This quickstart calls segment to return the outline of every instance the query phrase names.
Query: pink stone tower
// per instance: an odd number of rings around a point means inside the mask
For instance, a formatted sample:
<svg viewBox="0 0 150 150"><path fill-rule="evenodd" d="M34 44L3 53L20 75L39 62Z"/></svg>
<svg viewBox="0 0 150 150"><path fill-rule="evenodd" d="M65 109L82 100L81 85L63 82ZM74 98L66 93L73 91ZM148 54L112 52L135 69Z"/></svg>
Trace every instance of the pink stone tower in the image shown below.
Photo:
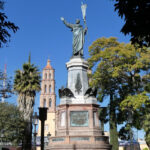
<svg viewBox="0 0 150 150"><path fill-rule="evenodd" d="M41 89L40 100L40 107L46 107L48 108L47 115L47 120L45 122L45 129L44 134L46 137L49 132L51 132L49 133L53 136L55 136L55 125L56 103L55 85L55 79L54 75L55 71L52 67L50 63L50 62L49 58L47 61L47 65L46 66L43 70L42 75ZM39 124L38 132L38 136L40 136L41 126L40 122Z"/></svg>

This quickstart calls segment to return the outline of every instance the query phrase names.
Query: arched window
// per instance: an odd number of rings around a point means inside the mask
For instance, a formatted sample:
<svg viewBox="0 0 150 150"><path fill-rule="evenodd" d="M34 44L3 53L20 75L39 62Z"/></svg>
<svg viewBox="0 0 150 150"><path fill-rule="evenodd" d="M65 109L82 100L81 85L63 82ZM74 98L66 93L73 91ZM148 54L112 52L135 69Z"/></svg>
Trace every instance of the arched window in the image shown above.
<svg viewBox="0 0 150 150"><path fill-rule="evenodd" d="M49 85L49 93L51 93L51 85Z"/></svg>
<svg viewBox="0 0 150 150"><path fill-rule="evenodd" d="M47 91L47 86L45 84L44 89L44 93L48 92Z"/></svg>
<svg viewBox="0 0 150 150"><path fill-rule="evenodd" d="M51 74L49 72L49 79L51 79Z"/></svg>
<svg viewBox="0 0 150 150"><path fill-rule="evenodd" d="M49 107L53 106L52 105L52 101L53 100L49 99Z"/></svg>
<svg viewBox="0 0 150 150"><path fill-rule="evenodd" d="M45 79L47 79L47 73L45 73Z"/></svg>
<svg viewBox="0 0 150 150"><path fill-rule="evenodd" d="M46 107L46 99L44 99L43 103L43 107Z"/></svg>

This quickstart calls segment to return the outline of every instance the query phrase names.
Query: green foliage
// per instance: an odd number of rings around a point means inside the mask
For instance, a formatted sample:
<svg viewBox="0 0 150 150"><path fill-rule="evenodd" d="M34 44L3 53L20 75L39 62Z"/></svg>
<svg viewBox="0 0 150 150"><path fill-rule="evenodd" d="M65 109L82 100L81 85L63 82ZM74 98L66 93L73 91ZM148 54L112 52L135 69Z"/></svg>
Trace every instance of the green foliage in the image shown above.
<svg viewBox="0 0 150 150"><path fill-rule="evenodd" d="M148 148L144 148L143 150L148 150Z"/></svg>
<svg viewBox="0 0 150 150"><path fill-rule="evenodd" d="M131 108L134 110L135 110L142 107L142 105L146 105L150 104L150 102L149 98L146 94L146 92L144 92L134 95L128 95L121 104L122 109Z"/></svg>
<svg viewBox="0 0 150 150"><path fill-rule="evenodd" d="M36 91L40 91L40 72L39 72L37 67L34 66L34 64L30 64L30 62L23 64L23 69L21 70L17 70L15 75L14 84L14 91L15 91L19 94L24 94L29 96L33 96L33 98L36 94Z"/></svg>
<svg viewBox="0 0 150 150"><path fill-rule="evenodd" d="M115 10L118 11L119 16L124 19L125 23L121 30L125 35L127 34L131 34L131 40L133 43L137 43L141 45L139 46L145 46L149 47L150 45L150 28L149 30L150 22L150 14L149 16L150 8L149 1L147 0L115 0Z"/></svg>
<svg viewBox="0 0 150 150"><path fill-rule="evenodd" d="M16 33L16 31L20 28L13 23L9 21L8 22L8 18L5 13L1 12L0 13L0 48L4 46L3 45L7 44L10 40L11 35L9 31L11 31L15 33ZM2 11L4 7L4 1L1 0L0 3L0 11Z"/></svg>
<svg viewBox="0 0 150 150"><path fill-rule="evenodd" d="M130 140L130 132L131 128L129 124L126 124L126 126L122 127L119 132L119 138L122 140Z"/></svg>
<svg viewBox="0 0 150 150"><path fill-rule="evenodd" d="M116 38L112 37L110 38L100 38L93 42L89 49L90 57L88 60L90 69L93 69L93 73L90 77L90 86L98 88L98 98L100 102L103 102L106 98L110 100L108 107L109 112L110 134L110 142L116 147L116 142L112 141L116 138L117 141L117 124L123 123L128 121L126 117L132 111L132 118L134 118L132 121L132 125L139 129L141 128L142 116L145 115L145 108L148 108L149 102L148 92L150 88L149 89L150 73L149 71L150 67L150 50L145 47L139 48L139 46L134 46L130 44L119 43ZM135 110L138 106L141 109ZM117 149L117 148L113 148L113 150Z"/></svg>
<svg viewBox="0 0 150 150"><path fill-rule="evenodd" d="M15 105L7 103L0 103L0 111L1 109L0 116L0 135L4 134L3 135L3 139L0 139L8 142L10 142L14 145L17 145L21 143L24 137L24 130L26 126L26 123L23 118L21 113Z"/></svg>

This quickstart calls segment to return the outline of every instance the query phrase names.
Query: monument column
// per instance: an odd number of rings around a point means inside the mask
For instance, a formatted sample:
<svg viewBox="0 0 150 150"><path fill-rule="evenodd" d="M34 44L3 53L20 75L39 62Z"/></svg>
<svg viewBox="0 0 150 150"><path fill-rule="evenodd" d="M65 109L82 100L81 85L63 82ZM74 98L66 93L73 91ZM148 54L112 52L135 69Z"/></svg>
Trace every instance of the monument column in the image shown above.
<svg viewBox="0 0 150 150"><path fill-rule="evenodd" d="M88 88L88 80L87 73L88 65L87 60L86 62L83 58L79 57L72 57L70 61L66 63L66 64L68 71L68 83L67 87L73 92L75 97L78 96L83 96Z"/></svg>

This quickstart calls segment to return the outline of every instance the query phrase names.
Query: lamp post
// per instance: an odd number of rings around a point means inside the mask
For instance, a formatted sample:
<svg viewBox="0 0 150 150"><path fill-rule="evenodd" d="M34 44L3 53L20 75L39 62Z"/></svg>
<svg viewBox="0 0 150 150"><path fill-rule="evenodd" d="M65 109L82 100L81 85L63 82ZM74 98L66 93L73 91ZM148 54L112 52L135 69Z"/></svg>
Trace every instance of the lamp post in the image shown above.
<svg viewBox="0 0 150 150"><path fill-rule="evenodd" d="M41 150L44 150L44 128L45 120L47 120L47 110L48 108L43 107L39 107L39 119L41 122Z"/></svg>
<svg viewBox="0 0 150 150"><path fill-rule="evenodd" d="M36 137L37 133L36 130L36 126L38 123L38 117L37 112L35 112L33 118L32 122L33 120L34 129L33 136L34 134L34 150L36 150Z"/></svg>

